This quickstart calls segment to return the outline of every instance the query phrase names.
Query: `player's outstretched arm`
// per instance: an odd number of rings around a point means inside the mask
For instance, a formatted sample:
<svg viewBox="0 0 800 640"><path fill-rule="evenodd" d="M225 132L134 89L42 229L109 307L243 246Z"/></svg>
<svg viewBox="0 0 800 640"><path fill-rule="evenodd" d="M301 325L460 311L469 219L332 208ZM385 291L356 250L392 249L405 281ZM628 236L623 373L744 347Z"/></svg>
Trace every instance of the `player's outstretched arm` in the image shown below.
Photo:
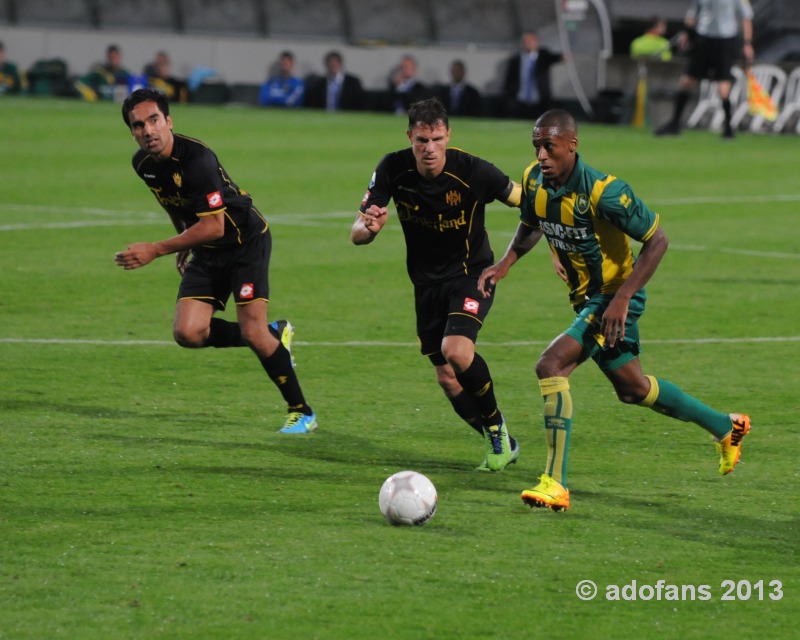
<svg viewBox="0 0 800 640"><path fill-rule="evenodd" d="M371 205L364 213L358 212L355 220L352 225L350 237L352 242L357 245L367 244L373 241L377 235L386 223L388 214L387 208Z"/></svg>
<svg viewBox="0 0 800 640"><path fill-rule="evenodd" d="M172 238L155 242L140 242L129 245L127 249L115 254L115 261L117 265L127 270L135 269L147 265L159 256L185 251L197 246L211 242L220 238L224 235L224 213L218 213L201 217L197 223Z"/></svg>
<svg viewBox="0 0 800 640"><path fill-rule="evenodd" d="M608 348L613 348L618 340L625 339L625 324L630 300L635 293L645 286L655 272L663 257L668 247L668 239L664 231L659 226L650 238L644 241L631 274L617 291L603 314L601 321L601 331L604 335Z"/></svg>
<svg viewBox="0 0 800 640"><path fill-rule="evenodd" d="M484 297L488 297L499 280L505 277L510 269L518 260L532 249L543 235L541 228L536 228L520 222L514 235L502 259L484 270L479 278L478 288Z"/></svg>

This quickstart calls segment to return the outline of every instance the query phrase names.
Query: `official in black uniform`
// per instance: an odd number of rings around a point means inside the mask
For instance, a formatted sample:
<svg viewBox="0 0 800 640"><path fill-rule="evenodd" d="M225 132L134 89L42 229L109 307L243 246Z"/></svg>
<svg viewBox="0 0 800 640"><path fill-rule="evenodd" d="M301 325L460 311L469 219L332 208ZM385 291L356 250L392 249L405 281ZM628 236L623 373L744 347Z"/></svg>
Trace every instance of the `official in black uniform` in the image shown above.
<svg viewBox="0 0 800 640"><path fill-rule="evenodd" d="M477 288L477 281L483 269L494 262L485 225L485 205L498 199L510 206L519 206L521 188L491 163L457 149L448 148L450 133L447 111L439 100L433 97L413 103L409 108L407 134L412 147L385 155L378 165L351 229L351 241L357 245L371 243L387 222L389 200L394 201L407 246L407 269L415 290L416 321L422 354L428 356L436 370L437 380L459 416L485 437L487 458L477 469L497 471L516 461L520 451L516 441L510 437L495 398L492 380L487 364L475 350L477 336L492 304L493 297L483 298Z"/></svg>
<svg viewBox="0 0 800 640"><path fill-rule="evenodd" d="M293 328L285 319L268 325L267 312L269 297L268 269L271 251L271 235L268 223L254 206L251 197L233 182L211 149L198 140L174 133L167 100L163 94L150 88L134 91L122 104L122 115L140 149L133 155L133 168L169 215L178 234L165 240L133 243L115 255L116 263L127 270L139 268L161 256L174 253L181 276L173 328L174 341L186 348L250 346L288 404L288 414L281 433L308 433L317 427L315 414L305 400L295 373L290 347ZM223 310L231 293L236 304L238 324L213 317L215 310Z"/></svg>

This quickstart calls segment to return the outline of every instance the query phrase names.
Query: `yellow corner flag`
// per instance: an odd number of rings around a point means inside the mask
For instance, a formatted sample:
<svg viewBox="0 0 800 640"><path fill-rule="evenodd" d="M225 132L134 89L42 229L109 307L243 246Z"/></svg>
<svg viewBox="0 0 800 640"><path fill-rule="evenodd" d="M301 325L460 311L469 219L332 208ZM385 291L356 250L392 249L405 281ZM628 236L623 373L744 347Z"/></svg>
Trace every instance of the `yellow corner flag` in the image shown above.
<svg viewBox="0 0 800 640"><path fill-rule="evenodd" d="M747 88L749 111L751 115L759 115L767 120L772 121L776 120L778 114L775 102L760 84L755 76L748 69L747 74L748 84Z"/></svg>

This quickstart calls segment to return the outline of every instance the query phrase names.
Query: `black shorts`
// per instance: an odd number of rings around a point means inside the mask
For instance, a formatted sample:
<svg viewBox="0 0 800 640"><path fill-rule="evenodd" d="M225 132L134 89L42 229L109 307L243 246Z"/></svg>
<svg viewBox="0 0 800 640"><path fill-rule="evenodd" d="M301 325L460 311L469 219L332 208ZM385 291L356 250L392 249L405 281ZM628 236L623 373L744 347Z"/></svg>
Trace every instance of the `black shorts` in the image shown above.
<svg viewBox="0 0 800 640"><path fill-rule="evenodd" d="M417 333L419 340L421 353L429 357L434 365L442 365L446 362L441 353L442 338L451 335L465 336L475 342L479 331L493 303L494 293L488 298L483 298L477 287L478 276L462 276L442 283L430 285L415 285L415 302Z"/></svg>
<svg viewBox="0 0 800 640"><path fill-rule="evenodd" d="M689 61L686 71L687 75L698 80L707 79L714 81L733 81L731 69L737 58L739 37L727 38L711 38L697 35L689 55Z"/></svg>
<svg viewBox="0 0 800 640"><path fill-rule="evenodd" d="M227 300L233 294L236 305L247 304L257 299L269 300L269 266L272 244L271 233L268 228L265 232L250 239L242 246L231 249L221 249L217 250L201 248L195 250L182 278L178 293L178 299L197 299L211 304L218 310L224 310Z"/></svg>

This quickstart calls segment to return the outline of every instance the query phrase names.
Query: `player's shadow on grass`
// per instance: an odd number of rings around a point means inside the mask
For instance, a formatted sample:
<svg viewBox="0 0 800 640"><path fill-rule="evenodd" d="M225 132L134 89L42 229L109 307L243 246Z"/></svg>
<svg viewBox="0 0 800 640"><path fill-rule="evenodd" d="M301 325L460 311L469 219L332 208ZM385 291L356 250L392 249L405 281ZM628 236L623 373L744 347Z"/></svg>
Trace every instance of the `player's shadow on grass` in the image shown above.
<svg viewBox="0 0 800 640"><path fill-rule="evenodd" d="M457 471L470 468L465 462L441 457L431 458L399 448L390 443L380 445L370 438L326 431L306 435L290 434L266 434L262 442L221 440L212 438L202 439L196 437L137 435L114 433L92 433L86 437L90 439L117 443L123 446L140 446L150 448L166 445L173 446L201 447L218 450L245 450L268 451L307 462L311 460L342 465L377 465L395 469L416 467L431 470L450 470Z"/></svg>
<svg viewBox="0 0 800 640"><path fill-rule="evenodd" d="M657 531L663 535L694 543L716 546L729 539L733 531L738 538L747 540L748 549L759 548L772 553L794 553L798 526L797 518L779 519L773 514L767 514L762 518L742 511L733 513L710 509L704 506L693 506L683 495L665 496L660 499L639 499L595 491L572 491L572 499L587 504L591 499L601 504L603 509L611 509L620 514L626 514L615 519L615 525L639 531L646 529Z"/></svg>
<svg viewBox="0 0 800 640"><path fill-rule="evenodd" d="M403 443L389 440L383 442L379 439L331 431L320 431L308 436L288 436L281 433L278 439L270 442L270 447L275 447L283 453L302 459L312 458L324 462L349 465L360 464L384 466L393 470L408 469L445 470L458 470L464 468L464 463L442 454L432 457L403 447ZM308 446L306 439L314 440L313 446Z"/></svg>
<svg viewBox="0 0 800 640"><path fill-rule="evenodd" d="M0 401L0 411L57 414L88 417L100 419L132 420L139 419L165 420L174 418L174 413L153 413L149 411L134 411L112 407L93 405L84 405L52 402L41 400L6 399Z"/></svg>
<svg viewBox="0 0 800 640"><path fill-rule="evenodd" d="M262 443L221 441L211 439L207 440L195 438L170 436L143 436L100 433L94 433L88 436L91 439L118 443L125 446L138 445L150 448L161 445L202 447L214 449L245 450L266 450L270 449L269 445Z"/></svg>

